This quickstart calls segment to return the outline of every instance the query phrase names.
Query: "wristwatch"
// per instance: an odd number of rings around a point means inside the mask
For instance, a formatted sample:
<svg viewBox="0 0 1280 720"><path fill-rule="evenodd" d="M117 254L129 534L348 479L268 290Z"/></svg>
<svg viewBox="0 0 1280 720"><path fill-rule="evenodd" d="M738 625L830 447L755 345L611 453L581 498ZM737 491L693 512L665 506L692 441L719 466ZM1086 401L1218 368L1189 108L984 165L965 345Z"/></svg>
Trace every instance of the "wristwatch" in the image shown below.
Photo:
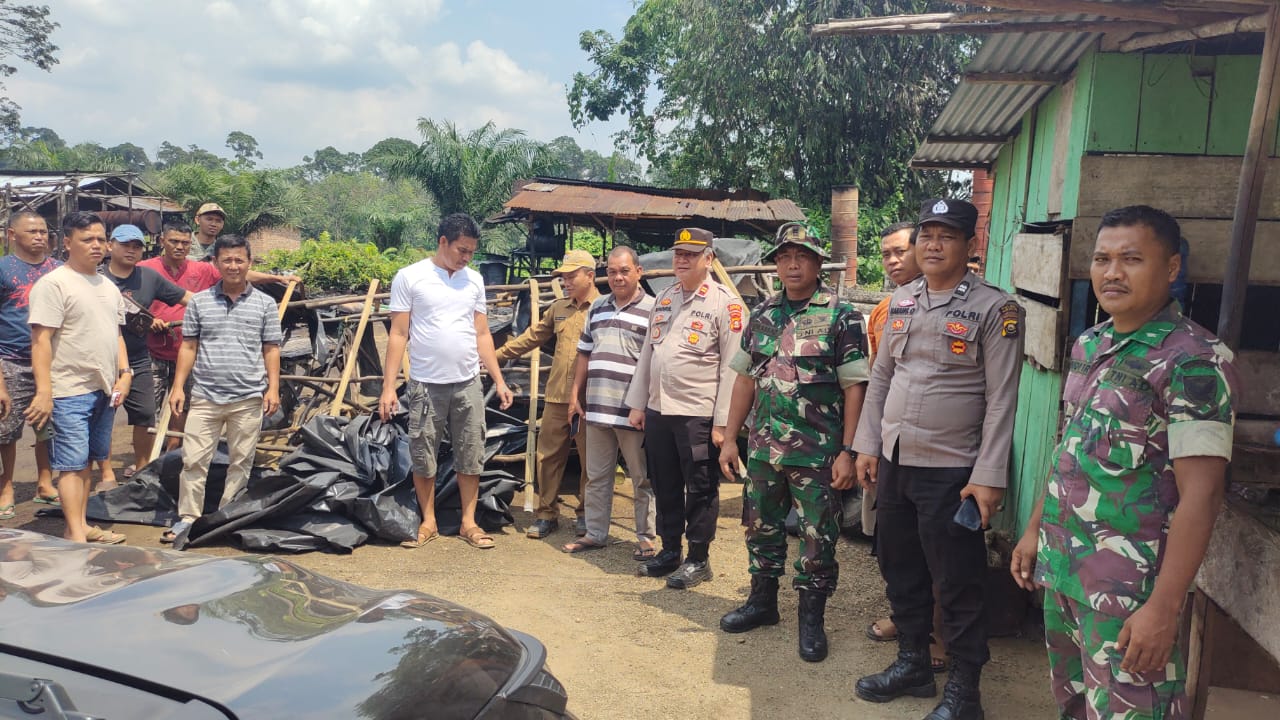
<svg viewBox="0 0 1280 720"><path fill-rule="evenodd" d="M134 370L130 367L126 367L118 371L118 378L123 377L126 373L130 375L135 375Z"/></svg>
<svg viewBox="0 0 1280 720"><path fill-rule="evenodd" d="M857 452L852 444L841 448L841 452L844 452L849 454L851 458L856 458Z"/></svg>

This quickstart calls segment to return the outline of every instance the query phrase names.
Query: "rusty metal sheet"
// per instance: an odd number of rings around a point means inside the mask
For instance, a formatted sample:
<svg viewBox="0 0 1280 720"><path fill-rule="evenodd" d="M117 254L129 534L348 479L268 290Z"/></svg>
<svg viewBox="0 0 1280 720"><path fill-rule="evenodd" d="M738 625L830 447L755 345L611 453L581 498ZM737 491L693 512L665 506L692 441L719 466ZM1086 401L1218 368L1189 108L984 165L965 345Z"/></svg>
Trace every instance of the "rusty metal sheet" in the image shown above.
<svg viewBox="0 0 1280 720"><path fill-rule="evenodd" d="M804 219L804 214L792 201L784 199L766 201L752 200L705 200L675 197L632 191L583 185L558 185L546 182L539 182L525 186L504 204L504 208L531 212L642 218L663 218L674 219L700 217L709 219L733 221L761 221L772 222Z"/></svg>

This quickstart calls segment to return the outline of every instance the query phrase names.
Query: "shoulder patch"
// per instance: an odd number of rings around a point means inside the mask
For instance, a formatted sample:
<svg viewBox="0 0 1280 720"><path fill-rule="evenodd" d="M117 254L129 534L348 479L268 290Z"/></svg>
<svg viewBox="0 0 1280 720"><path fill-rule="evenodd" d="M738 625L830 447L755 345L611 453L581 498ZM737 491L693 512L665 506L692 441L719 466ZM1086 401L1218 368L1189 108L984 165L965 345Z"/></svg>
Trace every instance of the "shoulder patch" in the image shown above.
<svg viewBox="0 0 1280 720"><path fill-rule="evenodd" d="M1000 307L999 312L1001 327L1001 337L1016 338L1019 333L1019 321L1020 307L1016 301L1009 300Z"/></svg>

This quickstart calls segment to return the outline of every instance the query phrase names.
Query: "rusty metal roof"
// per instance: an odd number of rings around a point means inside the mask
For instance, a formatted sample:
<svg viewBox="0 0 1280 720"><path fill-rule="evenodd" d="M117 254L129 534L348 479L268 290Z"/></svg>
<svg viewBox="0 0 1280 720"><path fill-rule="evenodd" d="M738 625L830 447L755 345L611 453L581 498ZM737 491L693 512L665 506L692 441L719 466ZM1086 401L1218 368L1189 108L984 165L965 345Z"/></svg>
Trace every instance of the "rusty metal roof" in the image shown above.
<svg viewBox="0 0 1280 720"><path fill-rule="evenodd" d="M699 218L732 222L755 222L773 225L791 221L803 221L805 216L801 208L789 199L769 199L754 192L758 199L734 199L731 193L705 190L684 191L603 183L588 183L550 178L538 178L519 189L504 205L506 212L489 220L493 222L509 218L515 213L537 213L579 216L600 216L624 219L685 220Z"/></svg>

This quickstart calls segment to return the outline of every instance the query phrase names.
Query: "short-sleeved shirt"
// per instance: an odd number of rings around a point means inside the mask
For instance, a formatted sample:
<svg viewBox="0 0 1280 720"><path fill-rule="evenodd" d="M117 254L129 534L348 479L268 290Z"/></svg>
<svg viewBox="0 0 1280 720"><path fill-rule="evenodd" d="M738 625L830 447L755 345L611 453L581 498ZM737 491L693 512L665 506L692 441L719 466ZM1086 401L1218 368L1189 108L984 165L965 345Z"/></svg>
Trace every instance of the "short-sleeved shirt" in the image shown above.
<svg viewBox="0 0 1280 720"><path fill-rule="evenodd" d="M119 340L119 326L125 321L125 306L122 296L114 284L97 273L84 274L64 265L50 272L35 283L31 290L29 308L29 323L54 329L52 336L51 384L54 398L66 398L97 391L110 392L118 378Z"/></svg>
<svg viewBox="0 0 1280 720"><path fill-rule="evenodd" d="M588 307L600 296L593 286L590 296L580 303L576 303L568 297L555 300L540 317L539 322L506 343L497 351L498 361L504 361L520 357L541 346L554 337L556 342L550 372L545 385L545 398L546 402L567 404L571 399L578 343L586 322Z"/></svg>
<svg viewBox="0 0 1280 720"><path fill-rule="evenodd" d="M191 236L191 244L187 258L188 261L204 262L210 262L212 259L212 254L213 244L206 246L200 243L198 234L194 233Z"/></svg>
<svg viewBox="0 0 1280 720"><path fill-rule="evenodd" d="M638 287L634 296L626 303L620 306L612 293L598 298L589 308L585 325L577 344L577 353L588 355L587 365L585 418L588 423L630 429L628 419L630 410L625 403L626 395L648 333L649 321L656 300Z"/></svg>
<svg viewBox="0 0 1280 720"><path fill-rule="evenodd" d="M445 384L469 381L479 375L479 358L475 328L475 313L488 314L483 281L479 273L468 267L451 274L428 258L398 270L393 280L389 308L392 313L410 312L409 358L411 379L424 383Z"/></svg>
<svg viewBox="0 0 1280 720"><path fill-rule="evenodd" d="M891 297L885 297L875 307L867 318L867 340L870 353L873 357L878 354L880 345L887 322Z"/></svg>
<svg viewBox="0 0 1280 720"><path fill-rule="evenodd" d="M112 274L107 264L99 268L99 273L113 282L126 299L126 322L132 316L137 314L137 309L128 305L130 300L141 309L148 309L154 301L158 300L173 304L179 304L187 292L150 268L138 266L125 279ZM152 333L148 330L145 335L140 335L127 328L122 328L121 332L124 338L130 364L135 370L149 367L150 357L148 352L147 339Z"/></svg>
<svg viewBox="0 0 1280 720"><path fill-rule="evenodd" d="M1232 398L1238 382L1232 364L1232 352L1207 330L1182 316L1175 301L1131 335L1118 336L1110 320L1087 331L1074 343L1064 394L1064 430L1056 449L1044 505L1036 573L1038 583L1104 613L1125 618L1148 600L1162 565L1170 518L1180 499L1172 462L1178 458L1211 456L1231 459L1234 417Z"/></svg>
<svg viewBox="0 0 1280 720"><path fill-rule="evenodd" d="M748 318L743 302L727 288L708 278L697 290L685 296L681 283L674 283L657 297L650 322L649 339L644 345L626 400L627 407L634 409L649 409L667 416L711 417L715 426L726 426L735 375L729 368L729 362L740 346L741 336Z"/></svg>
<svg viewBox="0 0 1280 720"><path fill-rule="evenodd" d="M756 385L755 413L748 439L749 458L772 464L813 468L829 466L841 448L844 418L843 389L868 381L869 366L866 359L862 314L851 305L841 301L831 289L819 287L810 299L794 304L782 292L754 309L748 332L743 335L742 346L730 364L737 373L752 378Z"/></svg>
<svg viewBox="0 0 1280 720"><path fill-rule="evenodd" d="M1023 356L1022 309L1010 296L969 271L953 290L928 292L926 277L899 288L891 297L888 326L872 372L854 443L856 452L892 458L895 448L902 466L946 468L972 468L971 483L1005 488Z"/></svg>
<svg viewBox="0 0 1280 720"><path fill-rule="evenodd" d="M37 264L27 263L11 253L0 258L0 358L14 362L29 363L31 359L31 335L28 320L28 304L30 291L35 282L63 263L50 257Z"/></svg>
<svg viewBox="0 0 1280 720"><path fill-rule="evenodd" d="M211 263L184 260L181 267L175 272L165 264L161 256L141 261L138 266L152 269L184 290L196 293L211 287L221 279L220 273ZM166 333L151 333L147 339L147 348L154 358L171 362L176 360L182 337L180 328L175 328ZM170 323L181 321L185 313L185 306L167 303L157 299L151 303L149 310L155 317Z"/></svg>
<svg viewBox="0 0 1280 720"><path fill-rule="evenodd" d="M193 296L187 307L182 328L184 338L199 340L192 375L194 396L219 404L228 404L263 395L267 387L266 369L262 353L263 345L280 344L283 338L276 300L249 284L241 295L234 300L225 294L221 282Z"/></svg>

